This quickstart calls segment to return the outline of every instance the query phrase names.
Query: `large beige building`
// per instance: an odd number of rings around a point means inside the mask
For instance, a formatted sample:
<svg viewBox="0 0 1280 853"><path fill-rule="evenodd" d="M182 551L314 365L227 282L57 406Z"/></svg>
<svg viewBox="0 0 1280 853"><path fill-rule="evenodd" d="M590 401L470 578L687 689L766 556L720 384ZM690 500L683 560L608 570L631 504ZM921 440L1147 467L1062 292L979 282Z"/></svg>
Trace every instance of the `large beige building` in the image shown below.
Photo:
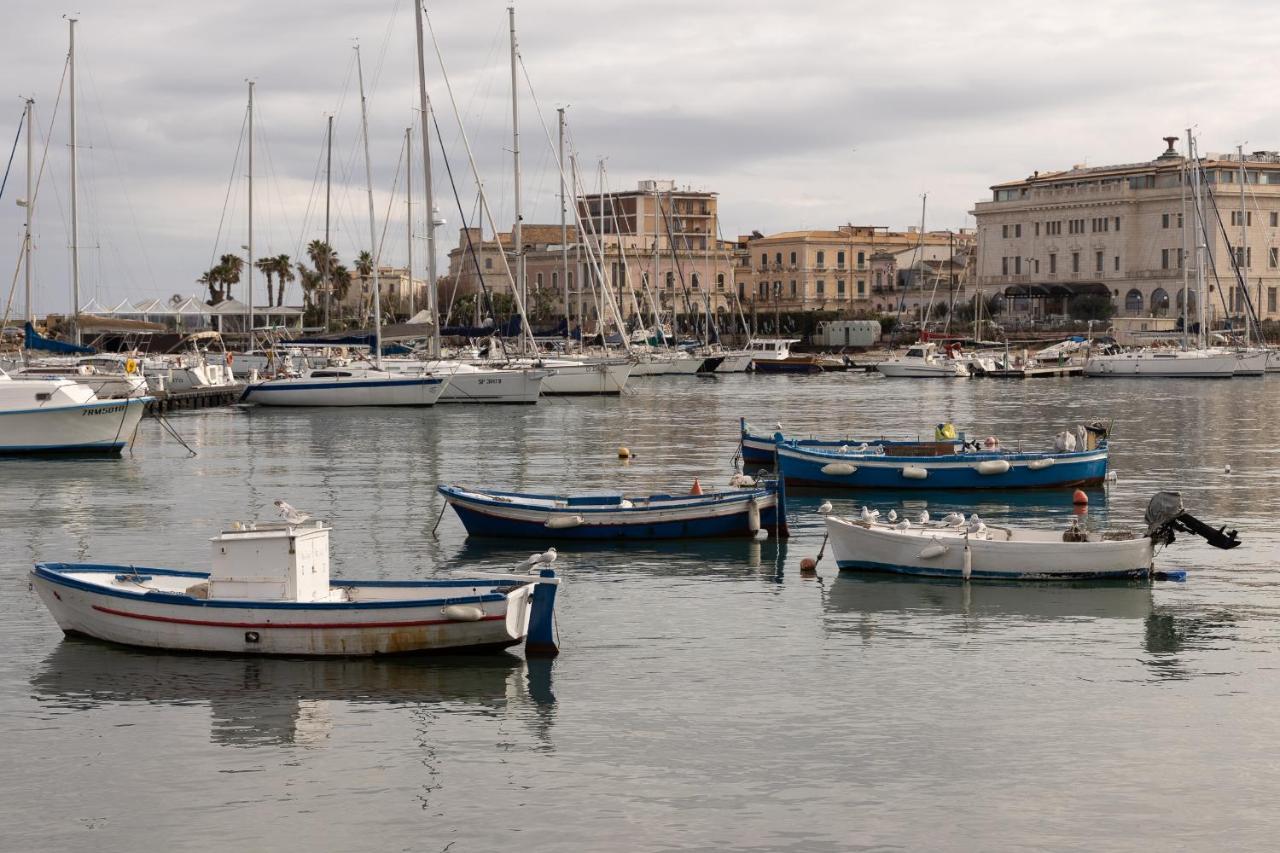
<svg viewBox="0 0 1280 853"><path fill-rule="evenodd" d="M922 289L938 282L943 292L953 287L963 290L966 278L962 262L952 269L952 259L967 254L975 242L972 231L947 232L889 231L881 227L845 225L833 230L809 230L739 238L736 284L740 300L758 310L805 311L896 312L903 304L904 289L908 308L919 300Z"/></svg>
<svg viewBox="0 0 1280 853"><path fill-rule="evenodd" d="M1035 315L1065 314L1070 299L1078 295L1105 295L1113 299L1117 315L1158 317L1182 314L1184 268L1193 282L1195 237L1190 226L1193 219L1183 188L1186 162L1175 147L1176 137L1167 137L1167 149L1152 161L1096 168L1079 165L1064 171L1043 172L992 187L992 199L975 204L978 236L977 286L987 294L1004 293L1012 310ZM1263 319L1280 317L1277 304L1280 270L1280 153L1256 152L1242 156L1211 154L1201 159L1206 199L1206 316L1215 323L1229 317L1243 318L1246 306L1230 257L1234 252L1248 277L1249 293ZM1194 314L1199 312L1193 290L1187 301ZM1241 217L1241 186L1246 189Z"/></svg>
<svg viewBox="0 0 1280 853"><path fill-rule="evenodd" d="M700 313L707 304L722 314L731 309L733 270L733 246L718 240L717 194L677 188L673 181L641 181L635 191L581 196L577 201L583 234L596 253L603 244L603 258L595 259L625 317L638 305L647 316L651 299L666 314L673 306L678 314ZM598 277L593 264L577 239L578 229L571 223L563 240L560 225L524 224L522 230L529 308L537 316L562 316L567 302L576 318L579 297L588 318L594 316ZM479 228L463 228L457 245L450 253L447 292L455 286L460 294L477 292L482 284L492 293L511 293L515 265L512 232L501 232L496 239L483 239Z"/></svg>

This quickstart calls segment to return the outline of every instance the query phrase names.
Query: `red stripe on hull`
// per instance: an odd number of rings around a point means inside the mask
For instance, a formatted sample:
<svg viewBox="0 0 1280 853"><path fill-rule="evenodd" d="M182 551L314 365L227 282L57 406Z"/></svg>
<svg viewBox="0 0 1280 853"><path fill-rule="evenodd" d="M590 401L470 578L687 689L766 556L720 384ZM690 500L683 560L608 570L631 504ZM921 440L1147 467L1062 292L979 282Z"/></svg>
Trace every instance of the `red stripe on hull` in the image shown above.
<svg viewBox="0 0 1280 853"><path fill-rule="evenodd" d="M445 624L455 624L460 621L447 619L386 622L324 623L283 623L223 622L141 614L118 610L97 605L92 605L94 610L107 614L148 621L200 626L245 629L315 629L394 628L427 626ZM476 622L501 620L506 618L505 614L486 616Z"/></svg>

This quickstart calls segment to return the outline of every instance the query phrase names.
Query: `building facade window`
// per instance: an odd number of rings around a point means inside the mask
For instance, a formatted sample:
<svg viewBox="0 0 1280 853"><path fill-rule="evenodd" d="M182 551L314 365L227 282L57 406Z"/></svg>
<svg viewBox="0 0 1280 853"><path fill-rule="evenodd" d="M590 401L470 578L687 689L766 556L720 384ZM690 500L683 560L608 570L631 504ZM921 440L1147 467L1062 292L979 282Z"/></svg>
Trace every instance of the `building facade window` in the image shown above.
<svg viewBox="0 0 1280 853"><path fill-rule="evenodd" d="M816 264L819 269L825 268L825 252L820 250L816 254Z"/></svg>
<svg viewBox="0 0 1280 853"><path fill-rule="evenodd" d="M1171 250L1166 248L1161 250L1161 269L1170 269L1170 258Z"/></svg>
<svg viewBox="0 0 1280 853"><path fill-rule="evenodd" d="M1049 270L1048 270L1050 274L1056 274L1057 270L1056 253L1051 253L1048 255L1049 265Z"/></svg>
<svg viewBox="0 0 1280 853"><path fill-rule="evenodd" d="M837 296L841 298L845 296L846 291L845 286L845 281L842 279L837 281Z"/></svg>
<svg viewBox="0 0 1280 853"><path fill-rule="evenodd" d="M864 266L865 262L865 252L859 251L857 254L857 263L860 268Z"/></svg>
<svg viewBox="0 0 1280 853"><path fill-rule="evenodd" d="M1274 269L1280 266L1280 248L1274 247L1269 248L1269 267Z"/></svg>
<svg viewBox="0 0 1280 853"><path fill-rule="evenodd" d="M1080 252L1072 252L1072 273L1080 273Z"/></svg>
<svg viewBox="0 0 1280 853"><path fill-rule="evenodd" d="M485 270L492 270L492 258L486 256L485 260L484 265Z"/></svg>
<svg viewBox="0 0 1280 853"><path fill-rule="evenodd" d="M790 252L789 261L793 267L797 265L797 253L794 251Z"/></svg>
<svg viewBox="0 0 1280 853"><path fill-rule="evenodd" d="M1170 298L1168 292L1162 288L1158 288L1152 292L1150 303L1152 317L1163 317L1168 315L1170 303Z"/></svg>
<svg viewBox="0 0 1280 853"><path fill-rule="evenodd" d="M845 265L846 261L846 252L842 250L837 252L837 267L843 269Z"/></svg>
<svg viewBox="0 0 1280 853"><path fill-rule="evenodd" d="M819 296L824 296L825 292L825 280L816 280L816 294Z"/></svg>
<svg viewBox="0 0 1280 853"><path fill-rule="evenodd" d="M862 297L866 295L866 280L857 280L857 296Z"/></svg>
<svg viewBox="0 0 1280 853"><path fill-rule="evenodd" d="M1002 227L1002 238L1007 239L1009 236L1009 225L1005 223Z"/></svg>
<svg viewBox="0 0 1280 853"><path fill-rule="evenodd" d="M1002 257L1002 275L1009 275L1009 259L1006 255L1006 257Z"/></svg>
<svg viewBox="0 0 1280 853"><path fill-rule="evenodd" d="M1143 306L1143 297L1141 292L1135 288L1128 291L1125 297L1125 312L1131 314L1137 314L1141 313Z"/></svg>
<svg viewBox="0 0 1280 853"><path fill-rule="evenodd" d="M1170 226L1171 215L1168 213L1164 213L1161 217L1161 227L1164 229L1168 229Z"/></svg>
<svg viewBox="0 0 1280 853"><path fill-rule="evenodd" d="M1274 314L1277 310L1277 287L1269 287L1267 294L1267 308L1268 312Z"/></svg>
<svg viewBox="0 0 1280 853"><path fill-rule="evenodd" d="M559 276L558 271L553 271L551 274L551 286L553 291L559 291Z"/></svg>
<svg viewBox="0 0 1280 853"><path fill-rule="evenodd" d="M1099 251L1095 253L1095 272L1103 272L1104 258L1103 252Z"/></svg>
<svg viewBox="0 0 1280 853"><path fill-rule="evenodd" d="M717 290L721 292L725 291L725 274L720 272L717 276Z"/></svg>
<svg viewBox="0 0 1280 853"><path fill-rule="evenodd" d="M1022 258L1019 256L1014 258L1014 275L1022 275Z"/></svg>
<svg viewBox="0 0 1280 853"><path fill-rule="evenodd" d="M1119 273L1120 269L1120 256L1113 256L1113 270Z"/></svg>
<svg viewBox="0 0 1280 853"><path fill-rule="evenodd" d="M1022 235L1022 227L1020 223L1014 225L1015 232L1014 236L1019 239Z"/></svg>

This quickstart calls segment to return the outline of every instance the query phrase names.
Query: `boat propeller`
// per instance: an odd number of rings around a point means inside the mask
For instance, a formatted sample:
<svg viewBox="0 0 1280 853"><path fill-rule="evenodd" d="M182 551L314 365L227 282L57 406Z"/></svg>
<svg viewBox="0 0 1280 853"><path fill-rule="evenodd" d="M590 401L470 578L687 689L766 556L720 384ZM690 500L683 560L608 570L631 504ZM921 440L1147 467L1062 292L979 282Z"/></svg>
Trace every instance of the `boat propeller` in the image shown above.
<svg viewBox="0 0 1280 853"><path fill-rule="evenodd" d="M1213 546L1222 549L1232 549L1241 544L1236 529L1227 530L1225 525L1215 528L1197 519L1186 511L1179 492L1162 491L1155 494L1149 503L1145 515L1148 528L1147 533L1155 543L1167 545L1175 541L1175 530L1200 536Z"/></svg>

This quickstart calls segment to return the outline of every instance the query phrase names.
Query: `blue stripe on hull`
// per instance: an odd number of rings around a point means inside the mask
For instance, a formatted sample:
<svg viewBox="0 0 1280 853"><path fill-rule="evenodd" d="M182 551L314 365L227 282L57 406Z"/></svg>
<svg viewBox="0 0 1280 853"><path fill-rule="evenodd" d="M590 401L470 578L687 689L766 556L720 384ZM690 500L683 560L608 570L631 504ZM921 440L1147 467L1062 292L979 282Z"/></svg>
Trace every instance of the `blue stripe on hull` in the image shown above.
<svg viewBox="0 0 1280 853"><path fill-rule="evenodd" d="M0 446L0 455L119 455L128 442L124 441L109 441L111 442L53 446Z"/></svg>
<svg viewBox="0 0 1280 853"><path fill-rule="evenodd" d="M788 485L850 488L936 489L979 489L1046 488L1097 484L1105 480L1107 460L1060 462L1046 468L1034 471L1024 466L1014 467L1002 474L985 475L966 465L930 468L925 458L903 458L902 464L927 468L928 476L924 479L911 479L903 476L901 466L887 467L860 466L857 458L849 458L849 463L859 467L853 474L841 476L823 474L821 470L826 464L841 460L833 458L817 462L780 456L779 467Z"/></svg>
<svg viewBox="0 0 1280 853"><path fill-rule="evenodd" d="M1016 573L986 571L975 569L971 572L971 579L1047 581L1098 580L1115 580L1138 579L1148 577L1149 569L1145 567L1118 571L1078 572L1046 574L1033 570ZM962 579L962 571L930 567L913 567L866 561L849 560L836 562L840 571L908 575L912 576Z"/></svg>
<svg viewBox="0 0 1280 853"><path fill-rule="evenodd" d="M542 522L511 519L483 513L454 502L453 506L469 535L477 536L554 540L632 540L725 537L750 537L754 535L748 526L748 512L710 518L673 521L654 524L637 524L585 525L569 528L549 529ZM776 507L761 507L760 512L761 528L773 532L777 520Z"/></svg>

